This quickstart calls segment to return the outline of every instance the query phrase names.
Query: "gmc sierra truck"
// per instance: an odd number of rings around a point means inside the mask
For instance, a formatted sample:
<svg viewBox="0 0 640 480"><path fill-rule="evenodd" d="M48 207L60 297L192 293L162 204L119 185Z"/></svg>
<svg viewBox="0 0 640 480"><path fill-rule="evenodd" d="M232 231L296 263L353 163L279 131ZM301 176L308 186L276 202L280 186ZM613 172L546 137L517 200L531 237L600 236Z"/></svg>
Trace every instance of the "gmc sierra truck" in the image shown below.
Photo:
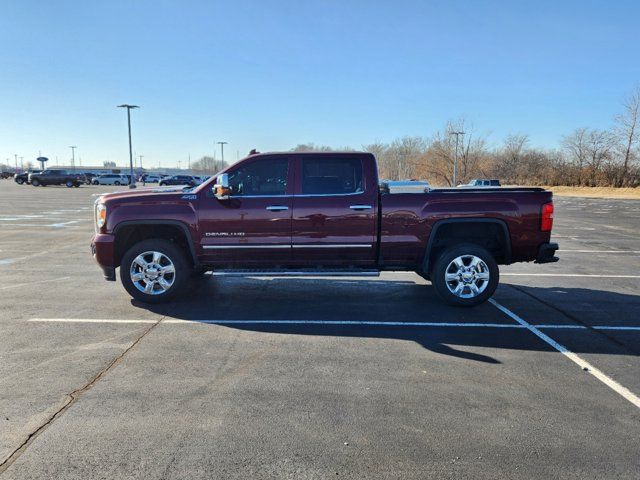
<svg viewBox="0 0 640 480"><path fill-rule="evenodd" d="M552 193L539 188L431 189L427 183L416 183L419 189L408 189L404 181L397 193L394 182L379 183L376 160L372 154L348 152L312 153L285 153L251 154L195 188L174 190L143 190L104 194L95 202L95 233L91 243L92 253L108 280L115 281L118 266L122 284L132 297L143 302L157 303L177 296L191 280L210 270L216 275L271 276L377 276L382 271L412 271L429 280L442 300L454 305L472 306L486 301L496 290L499 278L498 265L534 261L538 263L556 262L557 243L549 243L553 220Z"/></svg>

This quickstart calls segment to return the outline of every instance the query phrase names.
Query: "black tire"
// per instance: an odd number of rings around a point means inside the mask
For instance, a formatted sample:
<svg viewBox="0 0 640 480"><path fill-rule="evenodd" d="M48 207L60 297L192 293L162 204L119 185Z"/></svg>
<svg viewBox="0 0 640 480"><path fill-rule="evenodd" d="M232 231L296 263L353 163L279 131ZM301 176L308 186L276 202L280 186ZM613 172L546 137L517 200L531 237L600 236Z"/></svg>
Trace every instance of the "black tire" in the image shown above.
<svg viewBox="0 0 640 480"><path fill-rule="evenodd" d="M33 179L31 183L32 186L36 187L40 186L40 184L39 180L35 179Z"/></svg>
<svg viewBox="0 0 640 480"><path fill-rule="evenodd" d="M16 183L20 185L24 184L26 182L22 179L16 179Z"/></svg>
<svg viewBox="0 0 640 480"><path fill-rule="evenodd" d="M124 255L121 262L120 271L120 278L124 287L133 298L142 302L155 304L165 302L173 298L183 290L189 279L192 269L183 251L173 243L167 240L161 239L151 239L142 241L132 246ZM134 259L145 252L159 252L166 257L172 262L174 267L173 282L170 288L161 293L152 294L146 293L138 289L131 277L130 269L131 269Z"/></svg>
<svg viewBox="0 0 640 480"><path fill-rule="evenodd" d="M120 184L120 182L119 181L115 181L114 184L114 185L119 186Z"/></svg>
<svg viewBox="0 0 640 480"><path fill-rule="evenodd" d="M99 182L96 180L95 179L92 183L92 184L97 186L98 184L99 186Z"/></svg>
<svg viewBox="0 0 640 480"><path fill-rule="evenodd" d="M454 306L471 307L485 302L493 295L499 282L499 271L497 263L490 252L476 244L466 243L451 247L442 252L436 260L434 267L430 275L431 281L439 297L447 303ZM466 278L460 277L450 281L445 278L448 272L451 276L459 271L453 262L457 257L462 257L463 269L472 269L465 273ZM468 299L451 292L459 285L463 285L461 295L472 295ZM476 257L482 261L474 270L470 265L471 257ZM476 294L472 291L472 284L483 291ZM479 275L486 275L487 272L489 276L488 280L481 279ZM464 283L467 279L470 283Z"/></svg>
<svg viewBox="0 0 640 480"><path fill-rule="evenodd" d="M73 186L75 187L73 188L79 188L80 184L81 183L76 182Z"/></svg>
<svg viewBox="0 0 640 480"><path fill-rule="evenodd" d="M68 188L72 188L74 186L74 182L73 182L70 180L69 180L65 182L66 187Z"/></svg>
<svg viewBox="0 0 640 480"><path fill-rule="evenodd" d="M166 184L162 182L161 183L160 181L159 186L165 186Z"/></svg>

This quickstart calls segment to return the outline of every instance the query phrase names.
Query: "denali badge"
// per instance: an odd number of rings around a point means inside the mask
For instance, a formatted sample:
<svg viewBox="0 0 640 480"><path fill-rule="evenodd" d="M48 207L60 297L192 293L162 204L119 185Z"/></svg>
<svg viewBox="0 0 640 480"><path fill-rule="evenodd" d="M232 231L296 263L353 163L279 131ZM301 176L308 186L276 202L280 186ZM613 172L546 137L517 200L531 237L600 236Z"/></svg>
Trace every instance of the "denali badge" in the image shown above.
<svg viewBox="0 0 640 480"><path fill-rule="evenodd" d="M245 236L245 232L205 232L205 236L208 237L240 237Z"/></svg>

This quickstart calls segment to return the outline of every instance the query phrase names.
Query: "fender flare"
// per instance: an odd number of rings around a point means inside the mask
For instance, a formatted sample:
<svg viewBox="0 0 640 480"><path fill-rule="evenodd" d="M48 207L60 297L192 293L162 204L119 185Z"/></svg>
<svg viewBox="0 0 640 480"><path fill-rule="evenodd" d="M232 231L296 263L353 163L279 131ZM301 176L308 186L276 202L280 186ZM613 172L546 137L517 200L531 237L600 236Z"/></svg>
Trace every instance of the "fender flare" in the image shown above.
<svg viewBox="0 0 640 480"><path fill-rule="evenodd" d="M195 267L199 267L199 261L195 249L192 235L187 225L183 222L176 220L156 219L158 220L150 219L142 219L138 220L124 220L115 225L111 232L116 238L118 231L124 227L135 225L167 225L177 227L181 230L186 237L192 261Z"/></svg>
<svg viewBox="0 0 640 480"><path fill-rule="evenodd" d="M432 227L427 244L423 261L423 272L428 274L430 265L430 256L433 245L438 232L439 228L445 225L457 223L487 223L496 224L500 226L503 232L506 247L505 258L505 263L510 265L512 252L511 239L508 227L504 220L495 218L464 218L442 219L437 221Z"/></svg>

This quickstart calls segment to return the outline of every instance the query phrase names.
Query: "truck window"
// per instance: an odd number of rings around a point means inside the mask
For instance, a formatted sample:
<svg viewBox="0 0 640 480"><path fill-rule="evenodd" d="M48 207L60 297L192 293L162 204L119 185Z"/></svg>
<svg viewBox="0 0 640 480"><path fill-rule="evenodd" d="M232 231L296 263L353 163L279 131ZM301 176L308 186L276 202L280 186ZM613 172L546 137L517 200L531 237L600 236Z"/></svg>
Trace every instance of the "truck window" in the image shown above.
<svg viewBox="0 0 640 480"><path fill-rule="evenodd" d="M302 195L315 195L348 194L359 193L363 191L362 160L350 158L338 158L316 159L311 158L302 160Z"/></svg>
<svg viewBox="0 0 640 480"><path fill-rule="evenodd" d="M247 164L240 167L236 170L229 173L229 185L231 189L232 196L262 196L285 195L287 188L287 181L289 160L286 158L275 158L273 159L265 159Z"/></svg>

